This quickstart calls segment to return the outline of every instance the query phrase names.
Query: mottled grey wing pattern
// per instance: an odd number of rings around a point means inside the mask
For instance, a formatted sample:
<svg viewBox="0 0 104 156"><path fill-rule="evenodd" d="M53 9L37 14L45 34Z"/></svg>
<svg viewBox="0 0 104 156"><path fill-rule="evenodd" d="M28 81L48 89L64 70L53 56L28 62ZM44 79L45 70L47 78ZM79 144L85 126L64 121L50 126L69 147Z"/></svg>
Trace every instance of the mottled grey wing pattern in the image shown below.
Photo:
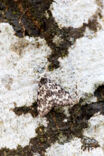
<svg viewBox="0 0 104 156"><path fill-rule="evenodd" d="M53 108L51 107L60 106L70 105L71 108L74 104L74 103L71 98L70 96L71 95L59 86L61 85L56 84L52 81L49 79L45 77L42 77L39 83L38 95L37 102L38 107L37 109L40 116L44 116Z"/></svg>

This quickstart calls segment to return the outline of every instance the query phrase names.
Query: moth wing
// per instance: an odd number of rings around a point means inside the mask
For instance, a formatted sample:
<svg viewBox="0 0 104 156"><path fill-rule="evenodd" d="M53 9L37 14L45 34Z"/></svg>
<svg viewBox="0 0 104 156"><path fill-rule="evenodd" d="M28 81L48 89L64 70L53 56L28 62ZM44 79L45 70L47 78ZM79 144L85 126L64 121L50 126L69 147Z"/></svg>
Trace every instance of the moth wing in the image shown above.
<svg viewBox="0 0 104 156"><path fill-rule="evenodd" d="M73 101L69 93L70 92L65 91L60 85L53 83L54 84L50 84L52 89L51 88L52 92L52 99L55 107L56 106L64 106L68 105L73 106Z"/></svg>
<svg viewBox="0 0 104 156"><path fill-rule="evenodd" d="M42 116L46 115L52 108L52 107L56 106L54 107L61 106L70 105L70 109L74 104L74 102L73 102L71 97L70 94L63 89L62 90L61 86L55 83L49 79L45 78L41 78L39 85L38 94L37 105L38 103L38 109L37 107L39 115Z"/></svg>
<svg viewBox="0 0 104 156"><path fill-rule="evenodd" d="M48 114L48 112L52 109L53 105L52 94L52 92L49 86L48 85L49 81L48 83L48 79L45 83L41 83L41 80L40 82L38 92L37 105L38 105L37 109L40 116L46 116L44 115Z"/></svg>

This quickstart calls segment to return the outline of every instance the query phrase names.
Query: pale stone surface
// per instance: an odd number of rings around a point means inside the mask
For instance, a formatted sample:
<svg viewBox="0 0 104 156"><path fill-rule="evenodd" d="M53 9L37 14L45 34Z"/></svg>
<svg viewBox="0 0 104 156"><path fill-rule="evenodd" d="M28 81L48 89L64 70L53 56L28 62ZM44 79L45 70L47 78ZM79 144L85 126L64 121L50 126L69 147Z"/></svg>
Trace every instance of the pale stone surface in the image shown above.
<svg viewBox="0 0 104 156"><path fill-rule="evenodd" d="M42 119L37 117L38 118L33 118L30 114L18 116L13 112L13 108L16 106L31 106L33 102L35 102L37 98L37 91L38 83L37 85L38 75L37 73L42 71L45 67L47 62L47 56L50 52L50 50L47 46L45 41L42 39L38 38L34 39L32 38L28 38L28 37L20 39L14 35L14 31L10 25L5 23L1 23L0 26L0 80L0 148L2 147L6 147L11 149L15 148L19 145L23 146L23 147L29 143L30 139L31 138L36 136L35 130L38 126L38 125L42 124L47 127L47 123L45 118ZM40 48L37 47L40 46Z"/></svg>
<svg viewBox="0 0 104 156"><path fill-rule="evenodd" d="M82 26L83 23L87 23L89 18L95 13L98 7L95 0L86 0L88 1L84 0L55 0L52 4L50 8L50 9L52 12L53 16L58 24L60 28L61 27L65 27L63 26L67 27L71 26L76 28Z"/></svg>
<svg viewBox="0 0 104 156"><path fill-rule="evenodd" d="M62 86L65 90L69 91L72 96L74 100L79 97L85 98L87 103L97 99L92 99L95 89L100 85L104 84L104 10L103 5L97 5L98 1L90 0L87 1L83 0L61 0L63 1L57 0L52 3L50 9L56 21L60 27L69 26L76 27L80 27L84 22L87 23L90 18L95 14L98 8L100 8L102 12L102 19L98 18L98 22L100 23L101 27L96 33L87 28L83 37L76 40L75 44L68 49L69 54L64 58L59 58L60 67L50 72L47 69L48 62L47 57L51 54L51 50L48 46L45 40L40 38L32 38L27 37L19 39L19 38L15 36L12 28L9 24L1 23L0 26L0 92L0 148L5 147L12 149L17 147L19 145L23 146L28 145L31 138L36 136L35 129L41 124L47 127L47 122L45 118L40 118L38 117L34 118L29 114L18 116L12 111L15 106L19 107L22 106L31 106L37 99L38 82L41 76L45 74L51 79ZM47 156L94 156L104 156L104 138L103 134L104 124L104 119L103 115L97 114L89 120L89 128L84 130L84 135L95 138L102 147L94 149L91 151L82 151L81 146L81 140L78 138L74 138L70 142L60 146L57 142L45 151ZM54 36L53 42L58 45L63 39L59 36ZM64 108L66 116L69 116L71 114L67 114L67 109ZM97 128L95 132L95 130L97 124Z"/></svg>
<svg viewBox="0 0 104 156"><path fill-rule="evenodd" d="M60 27L69 27L67 26L77 27L81 26L84 22L88 23L88 19L95 14L97 16L97 8L99 8L101 12L102 16L102 18L96 17L101 27L96 33L88 28L87 27L83 37L79 39L77 39L75 44L71 47L69 48L69 52L68 56L63 59L59 58L60 66L61 67L48 74L50 77L62 86L73 95L74 99L77 96L74 96L76 92L76 83L77 85L77 93L79 97L85 98L87 103L91 103L91 101L96 101L96 98L93 97L94 92L97 87L103 84L104 84L104 2L103 0L99 1L100 0L94 1L83 1L83 2L80 0L76 1L70 1L66 0L60 1L57 0L52 4L51 8L50 8L55 19L59 26ZM90 151L83 151L81 148L81 141L79 138L75 138L70 142L63 145L58 144L57 142L50 147L46 150L46 155L49 156L59 156L57 155L64 156L99 156L104 156L104 137L103 133L104 125L104 116L98 113L93 116L89 121L89 126L86 130L85 128L83 135L96 139L100 145L100 147L92 150ZM83 9L79 7L83 4L81 3L85 4L89 3L90 6L86 5L87 6ZM75 3L79 1L78 9L77 7L75 13L74 11L74 7L76 7L78 3ZM89 12L86 17L85 13L89 10ZM65 114L69 115L65 109ZM79 16L74 16L77 14ZM70 11L67 9L70 8ZM69 3L71 3L70 7ZM80 9L80 14L79 12Z"/></svg>
<svg viewBox="0 0 104 156"><path fill-rule="evenodd" d="M77 98L75 92L76 94L76 84L77 86L77 92L78 96L84 98L85 96L88 97L92 96L96 88L100 85L104 83L104 72L103 74L104 68L103 69L104 63L104 51L103 53L104 45L104 30L102 29L96 33L96 36L91 39L90 39L86 36L82 37L82 38L77 40L75 45L70 48L69 49L69 55L63 59L59 58L60 64L60 68L57 69L50 73L48 73L52 79L53 79L59 83L68 91L73 95L73 98Z"/></svg>

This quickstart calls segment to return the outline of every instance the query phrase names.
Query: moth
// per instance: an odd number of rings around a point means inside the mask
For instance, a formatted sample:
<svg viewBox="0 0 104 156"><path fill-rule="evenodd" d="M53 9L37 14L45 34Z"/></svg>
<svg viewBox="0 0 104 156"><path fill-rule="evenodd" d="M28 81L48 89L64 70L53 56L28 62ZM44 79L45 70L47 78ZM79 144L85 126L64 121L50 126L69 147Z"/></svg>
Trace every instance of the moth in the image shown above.
<svg viewBox="0 0 104 156"><path fill-rule="evenodd" d="M78 104L78 99L74 101L72 99L69 93L70 92L65 91L61 86L55 83L51 80L46 77L42 77L40 80L38 88L37 104L37 106L38 114L42 117L48 114L53 107L62 106L64 106L69 105L71 109L77 102Z"/></svg>

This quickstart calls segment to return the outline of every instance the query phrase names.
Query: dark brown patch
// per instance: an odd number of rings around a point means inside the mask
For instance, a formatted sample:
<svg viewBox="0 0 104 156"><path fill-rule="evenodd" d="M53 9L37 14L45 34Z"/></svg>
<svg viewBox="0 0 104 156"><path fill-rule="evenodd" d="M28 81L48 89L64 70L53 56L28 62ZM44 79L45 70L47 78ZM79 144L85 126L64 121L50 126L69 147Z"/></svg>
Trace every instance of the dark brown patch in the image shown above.
<svg viewBox="0 0 104 156"><path fill-rule="evenodd" d="M35 103L33 103L32 106L26 107L28 106L16 107L12 110L19 116L23 114L25 114L30 113L33 117L37 116L37 104Z"/></svg>
<svg viewBox="0 0 104 156"><path fill-rule="evenodd" d="M32 156L33 153L39 153L42 155L40 156L45 156L45 152L47 148L51 146L51 144L56 142L57 140L60 144L64 144L66 142L70 141L73 137L74 136L81 138L83 138L83 130L88 127L88 121L95 113L99 112L104 115L104 102L100 102L98 103L94 103L83 106L79 105L75 105L70 111L70 117L66 117L63 113L59 113L58 111L52 110L47 116L46 114L47 119L49 122L48 127L44 128L46 127L41 126L37 128L36 133L37 131L37 136L34 138L30 139L30 141L29 145L23 148L21 147L16 150L11 150L4 148L0 150L0 154L1 154L5 151L8 155L12 156L12 154L14 154L13 156L19 156L23 154L25 154L22 156L28 156L28 153L30 154L29 156ZM60 142L60 137L61 135L64 139ZM22 111L21 109L21 113L25 114L23 109ZM67 122L63 122L65 118L66 120L67 118Z"/></svg>
<svg viewBox="0 0 104 156"><path fill-rule="evenodd" d="M96 96L98 101L104 101L104 85L100 86L96 89L94 96L95 95Z"/></svg>
<svg viewBox="0 0 104 156"><path fill-rule="evenodd" d="M52 4L53 0L20 0L11 0L13 1L5 0L1 0L1 15L0 20L3 19L8 22L12 25L16 33L19 37L23 37L24 35L35 36L33 37L39 36L43 38L47 41L48 46L51 48L52 52L48 57L49 64L48 69L51 70L60 67L58 59L59 57L63 57L62 58L68 55L68 49L71 45L75 44L76 40L77 39L83 37L85 31L87 27L96 33L97 29L100 29L100 25L97 20L98 17L100 17L100 11L97 12L89 19L88 24L86 24L84 23L81 27L77 28L70 27L66 28L65 27L61 29L58 26L49 9L51 4ZM61 42L58 44L53 42L53 40L55 36L62 38ZM46 11L47 11L49 17L48 19L45 15Z"/></svg>
<svg viewBox="0 0 104 156"><path fill-rule="evenodd" d="M29 45L29 41L28 43L25 39L20 39L22 40L19 39L18 41L14 43L10 46L10 50L16 53L17 55L22 56L24 52L23 50Z"/></svg>
<svg viewBox="0 0 104 156"><path fill-rule="evenodd" d="M101 17L101 10L98 9L92 17L90 17L89 21L88 19L88 24L84 24L86 23L83 24L91 30L95 32L97 32L98 29L101 29L101 26L98 22L98 17L102 18Z"/></svg>

